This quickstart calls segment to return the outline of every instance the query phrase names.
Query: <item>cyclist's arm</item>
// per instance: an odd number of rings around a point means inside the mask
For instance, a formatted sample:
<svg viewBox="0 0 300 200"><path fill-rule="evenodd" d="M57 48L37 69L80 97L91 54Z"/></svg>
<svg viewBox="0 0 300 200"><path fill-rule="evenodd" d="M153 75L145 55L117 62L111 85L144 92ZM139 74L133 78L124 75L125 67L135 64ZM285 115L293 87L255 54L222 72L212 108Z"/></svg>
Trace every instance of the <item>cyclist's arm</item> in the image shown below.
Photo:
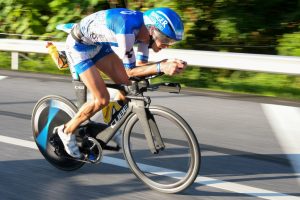
<svg viewBox="0 0 300 200"><path fill-rule="evenodd" d="M161 72L168 75L173 75L181 73L186 67L187 65L188 64L184 61L177 59L167 60L167 59L162 61L153 63L139 63L143 65L138 67L136 67L129 70L126 70L129 77L130 76L149 76L154 75Z"/></svg>
<svg viewBox="0 0 300 200"><path fill-rule="evenodd" d="M137 47L137 54L136 58L135 67L133 68L126 68L126 69L128 76L148 76L153 75L157 73L157 64L155 63L150 63L148 62L149 48L148 49L149 44L144 43L140 42Z"/></svg>
<svg viewBox="0 0 300 200"><path fill-rule="evenodd" d="M142 43L141 42L138 46L137 59L136 58L132 47L133 45L126 48L126 53L124 57L123 58L123 62L127 73L129 77L134 76L150 76L162 72L168 75L172 75L177 74L183 71L186 66L186 62L177 59L171 60L167 60L167 59L159 62L151 63L148 62L148 57L149 53L148 44Z"/></svg>
<svg viewBox="0 0 300 200"><path fill-rule="evenodd" d="M141 61L137 61L136 63L136 67L131 69L126 69L126 71L129 77L136 76L149 76L154 75L158 73L157 67L157 63L142 63Z"/></svg>

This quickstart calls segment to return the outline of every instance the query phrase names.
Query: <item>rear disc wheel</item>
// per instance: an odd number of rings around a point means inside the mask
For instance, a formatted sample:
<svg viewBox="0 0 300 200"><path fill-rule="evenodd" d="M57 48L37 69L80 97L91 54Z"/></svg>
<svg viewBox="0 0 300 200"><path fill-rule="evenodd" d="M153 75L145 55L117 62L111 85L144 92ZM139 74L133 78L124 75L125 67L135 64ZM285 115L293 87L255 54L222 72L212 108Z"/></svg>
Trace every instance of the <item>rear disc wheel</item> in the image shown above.
<svg viewBox="0 0 300 200"><path fill-rule="evenodd" d="M74 117L78 110L76 106L69 100L63 97L54 95L49 95L39 100L35 106L33 110L32 117L32 124L33 136L38 148L47 161L59 169L68 171L75 170L83 166L84 162L79 161L72 158L66 153L60 140L58 135L53 133L53 129L58 126L66 123Z"/></svg>

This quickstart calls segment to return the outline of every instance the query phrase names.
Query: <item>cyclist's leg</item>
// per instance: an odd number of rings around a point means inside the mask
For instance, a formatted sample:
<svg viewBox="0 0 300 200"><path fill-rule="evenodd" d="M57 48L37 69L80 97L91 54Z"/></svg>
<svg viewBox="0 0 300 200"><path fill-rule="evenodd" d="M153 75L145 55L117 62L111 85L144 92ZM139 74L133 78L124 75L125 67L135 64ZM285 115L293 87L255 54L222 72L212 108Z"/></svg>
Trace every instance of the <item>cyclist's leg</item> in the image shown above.
<svg viewBox="0 0 300 200"><path fill-rule="evenodd" d="M60 126L57 131L64 145L66 152L73 157L81 158L81 155L79 149L77 145L76 138L74 134L73 134L79 125L91 117L99 110L103 107L107 105L109 101L109 94L106 88L105 83L94 65L80 74L81 79L87 87L93 96L94 97L92 101L87 102L83 105L72 119L64 125Z"/></svg>
<svg viewBox="0 0 300 200"><path fill-rule="evenodd" d="M127 73L121 60L116 54L116 53L113 52L108 55L97 61L96 64L97 68L111 78L111 80L118 84L130 84Z"/></svg>
<svg viewBox="0 0 300 200"><path fill-rule="evenodd" d="M88 89L93 97L94 98L90 101L85 103L79 110L75 117L65 125L65 132L69 133L73 133L80 124L91 117L98 111L109 103L109 94L103 79L94 64L93 66L88 69L79 75L81 79Z"/></svg>
<svg viewBox="0 0 300 200"><path fill-rule="evenodd" d="M129 84L129 80L126 72L123 66L122 62L119 58L113 51L110 46L106 45L101 47L93 56L91 59L84 60L84 64L77 69L76 65L75 69L79 74L81 79L88 89L93 97L91 101L85 103L80 109L74 118L69 121L65 126L65 133L73 133L80 124L94 115L98 111L109 103L109 94L107 90L106 86L97 68L102 71L110 77L114 82L118 83ZM85 67L91 64L88 63L93 63L93 65L89 67ZM79 56L85 56L84 54ZM71 59L74 60L74 58Z"/></svg>
<svg viewBox="0 0 300 200"><path fill-rule="evenodd" d="M85 45L77 42L69 35L66 42L66 54L70 63L70 67L74 69L79 75L81 79L93 96L93 100L86 103L81 107L75 117L65 124L62 125L57 128L57 132L61 139L64 145L66 152L70 155L74 157L80 157L80 153L76 141L75 135L73 134L78 126L83 122L93 116L96 112L109 103L109 94L107 90L104 82L101 76L96 67L94 60L95 57L99 57L102 53L101 54L102 46L97 46Z"/></svg>
<svg viewBox="0 0 300 200"><path fill-rule="evenodd" d="M111 80L118 84L124 84L129 85L130 83L129 78L124 67L123 63L116 53L113 52L97 62L96 64L98 69L100 70L108 76L109 76ZM123 146L121 145L122 137L121 130L117 130L119 131L116 133L112 139L119 147ZM125 95L120 92L118 92L113 96L114 100L121 100L125 101Z"/></svg>
<svg viewBox="0 0 300 200"><path fill-rule="evenodd" d="M96 112L109 103L109 94L107 90L106 86L96 66L96 61L108 55L109 51L106 51L106 46L87 45L77 42L69 35L66 42L66 53L71 67L79 74L80 78L86 86L89 91L93 97L93 99L82 106L79 110L75 117L68 122L65 126L65 133L73 133L80 124L95 114Z"/></svg>
<svg viewBox="0 0 300 200"><path fill-rule="evenodd" d="M130 83L129 78L127 74L123 64L121 60L117 55L118 54L114 53L111 49L111 53L96 62L96 64L97 68L108 76L109 76L111 80L118 84L124 84L129 85ZM121 93L117 93L115 97L115 100L124 100L125 98Z"/></svg>
<svg viewBox="0 0 300 200"><path fill-rule="evenodd" d="M125 84L129 85L130 83L128 76L126 72L123 64L120 58L111 50L111 53L96 62L96 64L97 68L108 76L109 76L111 80L118 84ZM121 129L116 132L116 133L111 140L115 142L117 146L122 147L122 133ZM114 97L115 100L125 100L125 99L124 95L119 92ZM107 48L110 49L110 47Z"/></svg>

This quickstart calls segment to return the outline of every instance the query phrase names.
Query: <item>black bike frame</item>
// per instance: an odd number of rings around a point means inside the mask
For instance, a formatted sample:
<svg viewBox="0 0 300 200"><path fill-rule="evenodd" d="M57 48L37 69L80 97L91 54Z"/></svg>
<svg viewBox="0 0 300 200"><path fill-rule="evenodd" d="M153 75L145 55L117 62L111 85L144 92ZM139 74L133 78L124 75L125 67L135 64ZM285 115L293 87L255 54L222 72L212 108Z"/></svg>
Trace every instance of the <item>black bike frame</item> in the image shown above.
<svg viewBox="0 0 300 200"><path fill-rule="evenodd" d="M162 149L165 147L163 142L157 125L153 116L148 109L150 105L151 101L150 102L150 97L145 97L140 95L138 96L126 96L126 98L130 100L125 104L122 107L118 113L111 121L110 125L108 127L97 134L96 139L100 140L106 144L108 143L120 127L125 123L125 126L131 118L135 115L137 115L143 129L150 151L155 154L158 153L158 149ZM78 109L87 101L87 89L83 82L79 80L73 80L74 87L76 96L78 101ZM107 87L122 90L122 86L117 84L107 84ZM153 141L155 137L155 142Z"/></svg>

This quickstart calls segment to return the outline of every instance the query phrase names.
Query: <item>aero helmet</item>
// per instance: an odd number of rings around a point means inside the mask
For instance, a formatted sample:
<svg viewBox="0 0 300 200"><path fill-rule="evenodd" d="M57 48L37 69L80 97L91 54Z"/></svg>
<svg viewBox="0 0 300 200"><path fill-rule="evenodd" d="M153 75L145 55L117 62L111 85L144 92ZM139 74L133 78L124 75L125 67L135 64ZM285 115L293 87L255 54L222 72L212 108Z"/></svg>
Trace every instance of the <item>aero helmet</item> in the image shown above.
<svg viewBox="0 0 300 200"><path fill-rule="evenodd" d="M143 13L144 23L147 27L152 26L153 26L166 36L172 39L177 41L182 40L184 29L182 21L180 17L176 12L169 8L156 8L148 10L147 11Z"/></svg>

